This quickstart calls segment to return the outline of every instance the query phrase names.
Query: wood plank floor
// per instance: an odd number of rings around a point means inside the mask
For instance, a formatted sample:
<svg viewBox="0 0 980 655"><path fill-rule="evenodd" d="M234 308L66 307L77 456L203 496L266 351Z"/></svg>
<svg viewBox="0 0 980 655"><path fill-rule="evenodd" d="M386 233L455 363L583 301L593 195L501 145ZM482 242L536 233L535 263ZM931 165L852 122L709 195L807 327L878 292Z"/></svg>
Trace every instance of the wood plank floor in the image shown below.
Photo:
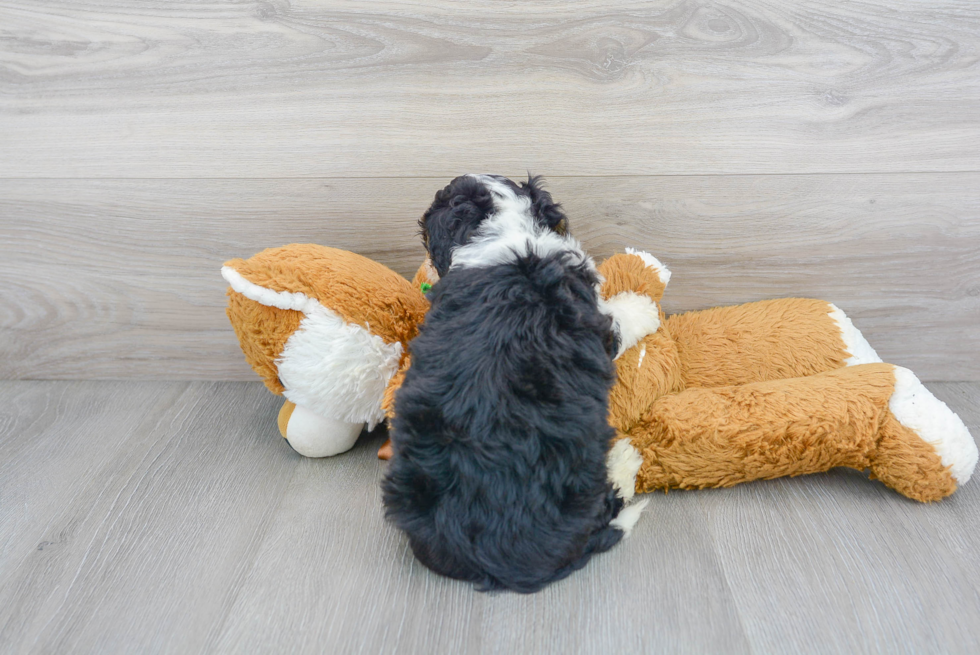
<svg viewBox="0 0 980 655"><path fill-rule="evenodd" d="M297 653L607 653L612 652L733 653L976 653L980 647L980 485L974 480L945 501L930 505L914 504L853 470L751 484L725 490L655 494L632 537L571 577L535 595L486 594L433 575L415 562L403 537L383 520L378 484L385 465L374 456L383 434L365 435L352 452L327 460L303 460L278 437L274 423L277 400L258 383L0 381L0 653L292 652ZM980 431L980 383L930 383L928 387L962 416L975 435Z"/></svg>

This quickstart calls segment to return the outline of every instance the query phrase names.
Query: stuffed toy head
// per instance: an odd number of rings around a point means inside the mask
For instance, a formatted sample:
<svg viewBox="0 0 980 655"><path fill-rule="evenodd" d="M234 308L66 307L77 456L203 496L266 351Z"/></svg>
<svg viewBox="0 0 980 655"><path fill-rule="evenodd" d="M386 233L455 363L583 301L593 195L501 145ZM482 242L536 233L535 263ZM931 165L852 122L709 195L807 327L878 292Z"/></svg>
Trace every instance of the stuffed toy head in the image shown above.
<svg viewBox="0 0 980 655"><path fill-rule="evenodd" d="M418 288L386 267L354 253L320 246L298 244L265 250L247 260L235 259L225 263L221 273L229 284L227 312L247 360L272 392L290 400L280 417L283 434L291 445L303 455L314 457L334 455L350 448L365 425L370 429L385 417L380 404L389 380L398 370L428 306Z"/></svg>

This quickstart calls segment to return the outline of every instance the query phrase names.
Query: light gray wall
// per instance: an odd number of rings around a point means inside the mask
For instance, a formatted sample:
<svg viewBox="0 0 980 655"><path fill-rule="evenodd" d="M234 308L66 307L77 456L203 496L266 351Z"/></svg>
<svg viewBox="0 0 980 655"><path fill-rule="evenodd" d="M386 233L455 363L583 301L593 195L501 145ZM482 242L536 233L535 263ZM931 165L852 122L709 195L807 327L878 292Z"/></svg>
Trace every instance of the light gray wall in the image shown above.
<svg viewBox="0 0 980 655"><path fill-rule="evenodd" d="M413 224L435 191L456 174L471 171L544 174L572 217L575 233L601 257L628 245L649 249L674 270L664 305L670 312L790 295L822 297L841 305L886 360L909 366L926 380L980 380L980 92L980 8L973 2L766 3L628 2L336 2L157 4L83 1L0 7L5 33L0 52L0 378L252 379L223 312L222 260L286 243L309 241L356 250L409 275L422 256Z"/></svg>

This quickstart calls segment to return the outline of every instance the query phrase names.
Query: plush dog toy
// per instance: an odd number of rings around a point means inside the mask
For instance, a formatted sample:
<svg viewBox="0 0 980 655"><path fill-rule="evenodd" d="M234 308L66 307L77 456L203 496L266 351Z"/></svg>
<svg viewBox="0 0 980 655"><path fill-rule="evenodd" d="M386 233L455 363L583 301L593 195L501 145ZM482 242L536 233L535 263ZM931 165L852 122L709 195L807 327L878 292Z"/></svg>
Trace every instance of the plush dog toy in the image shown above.
<svg viewBox="0 0 980 655"><path fill-rule="evenodd" d="M610 394L609 420L619 433L607 460L610 477L625 497L658 489L724 487L747 481L825 471L838 465L865 471L908 498L932 502L950 494L969 479L977 461L977 447L963 422L907 369L883 363L845 314L829 302L804 299L780 299L667 316L658 308L660 323L632 330L621 323L621 348L616 360L618 379ZM280 431L299 453L316 458L349 450L365 423L369 428L393 412L393 397L410 362L407 347L428 307L422 292L436 281L434 271L424 263L411 283L379 263L349 252L312 245L291 245L226 263L221 272L230 285L228 313L248 361L272 391L287 398L279 419ZM671 273L648 253L629 251L607 259L598 269L604 278L600 296L610 309L659 303Z"/></svg>

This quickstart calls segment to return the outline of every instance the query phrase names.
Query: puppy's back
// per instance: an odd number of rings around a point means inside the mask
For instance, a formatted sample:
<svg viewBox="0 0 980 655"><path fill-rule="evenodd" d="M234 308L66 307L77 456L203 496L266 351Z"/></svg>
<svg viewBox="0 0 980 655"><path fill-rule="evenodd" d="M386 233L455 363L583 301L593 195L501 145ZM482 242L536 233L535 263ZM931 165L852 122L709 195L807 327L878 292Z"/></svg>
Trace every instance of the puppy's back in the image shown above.
<svg viewBox="0 0 980 655"><path fill-rule="evenodd" d="M610 319L598 311L595 292L596 275L589 262L559 251L541 256L530 252L498 266L452 269L430 292L432 305L418 336L411 344L412 365L397 396L393 436L394 454L383 487L387 515L407 533L417 558L437 573L478 583L485 589L504 587L523 592L534 591L584 565L591 555L608 549L622 537L622 531L610 524L623 506L606 477L605 456L615 431L607 424L607 395L614 378Z"/></svg>

